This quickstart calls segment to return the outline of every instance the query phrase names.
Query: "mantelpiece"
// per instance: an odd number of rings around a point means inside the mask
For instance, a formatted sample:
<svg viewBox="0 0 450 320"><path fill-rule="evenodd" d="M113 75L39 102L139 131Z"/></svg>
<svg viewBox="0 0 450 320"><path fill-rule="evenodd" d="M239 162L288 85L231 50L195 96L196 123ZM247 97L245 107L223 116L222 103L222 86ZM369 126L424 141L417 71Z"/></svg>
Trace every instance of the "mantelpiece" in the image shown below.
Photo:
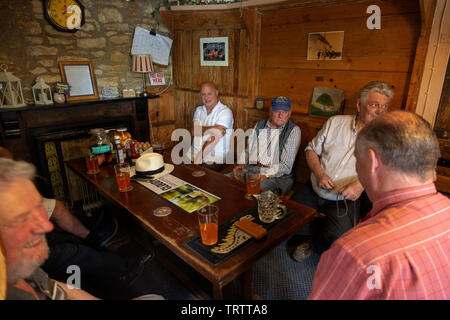
<svg viewBox="0 0 450 320"><path fill-rule="evenodd" d="M107 129L111 128L126 127L135 139L142 141L150 141L149 128L148 106L147 99L154 99L160 96L144 97L88 101L73 103L46 105L33 105L17 108L0 109L0 142L14 154L15 159L21 159L33 163L37 168L38 174L45 179L40 186L41 191L47 196L59 197L55 195L55 188L51 189L48 184L58 178L64 185L64 189L67 189L66 177L63 169L65 160L68 156L64 156L60 142L88 138L90 129L100 127ZM60 168L60 175L53 176L50 168L53 163ZM54 157L50 159L48 155L48 148L54 149Z"/></svg>

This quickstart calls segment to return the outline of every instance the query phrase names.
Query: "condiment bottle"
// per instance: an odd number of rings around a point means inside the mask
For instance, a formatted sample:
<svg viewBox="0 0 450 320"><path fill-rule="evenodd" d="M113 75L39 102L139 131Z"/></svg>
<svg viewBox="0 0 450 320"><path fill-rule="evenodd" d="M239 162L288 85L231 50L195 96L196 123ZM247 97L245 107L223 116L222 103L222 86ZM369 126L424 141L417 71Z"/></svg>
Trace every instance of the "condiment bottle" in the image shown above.
<svg viewBox="0 0 450 320"><path fill-rule="evenodd" d="M114 136L115 149L116 153L116 160L117 164L123 164L125 161L123 148L120 142L120 140L119 136Z"/></svg>

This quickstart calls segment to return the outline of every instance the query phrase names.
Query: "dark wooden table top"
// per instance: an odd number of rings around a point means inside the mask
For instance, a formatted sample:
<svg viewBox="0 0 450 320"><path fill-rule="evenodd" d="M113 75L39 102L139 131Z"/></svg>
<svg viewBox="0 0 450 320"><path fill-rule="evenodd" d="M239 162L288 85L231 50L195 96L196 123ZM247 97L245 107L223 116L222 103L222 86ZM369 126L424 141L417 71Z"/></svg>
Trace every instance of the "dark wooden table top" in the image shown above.
<svg viewBox="0 0 450 320"><path fill-rule="evenodd" d="M196 213L189 214L151 191L137 182L131 181L134 190L124 193L118 192L112 165L101 167L101 172L95 175L87 175L86 167L83 159L69 160L68 165L79 175L92 183L101 194L123 208L130 212L150 234L214 284L224 286L240 275L247 271L261 258L271 250L293 235L310 222L316 214L315 210L289 200L282 201L289 207L297 212L286 219L270 230L267 236L250 244L217 266L212 266L182 244L200 235ZM219 225L224 224L245 210L255 206L254 200L247 200L245 196L246 190L244 184L221 174L193 164L189 165L176 165L172 175L192 184L221 198L216 204L219 208ZM164 217L153 216L153 209L166 205L172 209L172 213ZM192 177L192 171L202 170L207 173L201 177Z"/></svg>

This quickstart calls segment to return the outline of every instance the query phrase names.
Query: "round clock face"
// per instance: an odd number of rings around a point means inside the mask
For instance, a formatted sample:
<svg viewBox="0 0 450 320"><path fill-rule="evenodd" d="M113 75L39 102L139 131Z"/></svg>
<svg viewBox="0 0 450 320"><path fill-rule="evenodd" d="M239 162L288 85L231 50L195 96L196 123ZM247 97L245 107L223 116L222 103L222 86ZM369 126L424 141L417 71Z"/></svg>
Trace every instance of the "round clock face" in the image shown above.
<svg viewBox="0 0 450 320"><path fill-rule="evenodd" d="M82 5L76 0L45 0L46 6L46 15L51 23L59 30L63 31L76 32L81 26L84 22L84 9Z"/></svg>

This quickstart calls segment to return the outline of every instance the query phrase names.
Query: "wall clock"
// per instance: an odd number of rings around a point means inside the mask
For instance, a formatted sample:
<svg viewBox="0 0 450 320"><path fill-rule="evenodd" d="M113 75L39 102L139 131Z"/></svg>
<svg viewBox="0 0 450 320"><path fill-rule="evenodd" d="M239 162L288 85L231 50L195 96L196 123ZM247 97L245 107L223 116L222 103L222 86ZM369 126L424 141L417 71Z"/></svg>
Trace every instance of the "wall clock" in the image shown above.
<svg viewBox="0 0 450 320"><path fill-rule="evenodd" d="M77 0L44 0L44 14L49 23L54 26L57 30L67 32L74 32L78 31L85 21L84 6Z"/></svg>

